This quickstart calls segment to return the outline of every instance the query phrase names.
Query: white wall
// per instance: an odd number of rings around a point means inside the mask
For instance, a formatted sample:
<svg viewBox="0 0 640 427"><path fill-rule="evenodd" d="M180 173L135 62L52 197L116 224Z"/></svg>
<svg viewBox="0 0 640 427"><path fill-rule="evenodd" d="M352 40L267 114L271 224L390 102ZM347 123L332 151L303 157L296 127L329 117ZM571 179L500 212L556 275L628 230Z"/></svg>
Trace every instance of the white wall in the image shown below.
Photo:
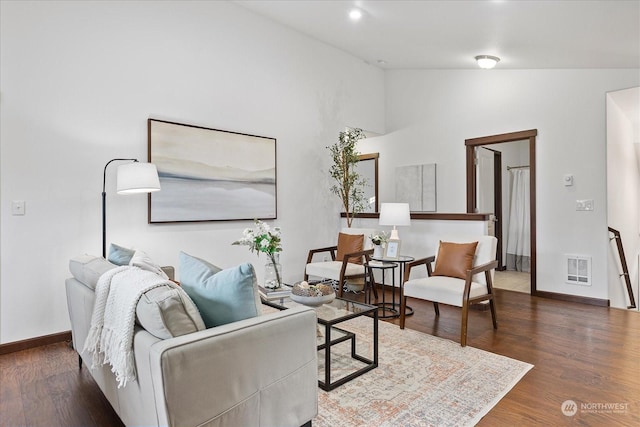
<svg viewBox="0 0 640 427"><path fill-rule="evenodd" d="M608 225L620 231L626 260L637 307L639 298L638 289L638 256L640 249L640 171L638 165L638 144L634 142L634 126L616 100L617 96L629 90L640 90L636 88L612 93L606 95L607 117L607 184L608 206ZM628 306L629 301L624 278L620 276L622 269L615 239L609 243L608 262L609 296L613 307L624 308Z"/></svg>
<svg viewBox="0 0 640 427"><path fill-rule="evenodd" d="M438 212L465 212L465 139L538 128L536 160L537 172L537 290L604 299L608 299L607 266L608 241L606 195L605 92L638 85L640 77L638 69L615 70L402 70L386 72L387 135L362 143L363 152L380 151L380 201L392 201L394 193L393 170L399 164L437 163ZM593 285L589 287L564 284L564 254L585 254L593 257ZM576 199L595 199L594 212L575 212ZM564 187L562 179L567 172L574 175L574 187Z"/></svg>
<svg viewBox="0 0 640 427"><path fill-rule="evenodd" d="M639 70L491 70L383 71L226 2L26 2L2 2L0 11L0 344L69 329L64 289L68 259L79 253L100 254L100 195L103 165L112 157L146 158L146 119L150 117L278 138L278 225L283 226L285 280L301 277L307 249L331 243L341 223L338 217L339 201L329 193L327 147L347 124L380 133L387 135L361 142L361 152L380 152L380 202L393 201L395 166L434 162L438 164L438 211L463 212L465 208L465 174L464 139L534 128L538 128L538 289L608 299L605 161L605 92L639 85ZM176 264L180 249L224 266L251 260L261 275L264 258L257 258L244 247L229 246L250 222L167 225L147 225L145 196L114 196L114 169L108 176L108 240L145 249L160 264ZM594 285L587 288L562 283L563 253L592 254ZM418 256L432 248L425 241L439 224L421 224L400 232L408 254ZM575 199L594 198L595 212L575 212ZM26 216L10 215L11 200L26 200ZM561 184L564 173L574 173L576 185L568 189Z"/></svg>
<svg viewBox="0 0 640 427"><path fill-rule="evenodd" d="M308 249L331 243L339 226L339 202L328 190L329 155L326 148L348 124L384 133L384 72L227 2L1 2L0 64L1 176L0 221L0 344L70 329L63 286L69 258L82 253L101 254L100 196L103 166L113 157L134 157L147 160L146 120L150 117L277 138L278 218L274 223L283 227L283 266L286 281L301 278ZM147 225L146 196L115 196L115 168L108 170L108 241L144 249L159 263L176 265L180 249L225 267L249 260L261 276L265 257L258 258L245 247L230 246L252 222L217 222L201 224ZM11 216L11 200L26 200L26 216Z"/></svg>

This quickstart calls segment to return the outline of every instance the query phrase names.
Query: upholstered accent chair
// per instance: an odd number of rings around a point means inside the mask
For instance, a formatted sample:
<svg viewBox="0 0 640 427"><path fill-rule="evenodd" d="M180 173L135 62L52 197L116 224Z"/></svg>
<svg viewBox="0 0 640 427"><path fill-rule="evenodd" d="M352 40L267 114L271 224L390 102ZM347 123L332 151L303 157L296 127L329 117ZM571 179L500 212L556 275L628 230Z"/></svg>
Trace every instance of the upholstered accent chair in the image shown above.
<svg viewBox="0 0 640 427"><path fill-rule="evenodd" d="M404 275L404 282L401 288L400 329L404 329L407 298L415 298L433 302L436 316L439 316L439 303L461 307L461 328L460 343L462 347L466 346L467 334L468 312L470 305L483 302L488 302L492 318L494 329L497 329L497 323L492 282L494 271L498 264L496 258L497 240L494 236L442 237L435 255L406 264ZM419 266L426 266L426 277L418 277L420 272ZM435 261L435 270L431 267Z"/></svg>
<svg viewBox="0 0 640 427"><path fill-rule="evenodd" d="M304 276L304 280L308 280L312 277L322 280L329 280L337 284L337 293L339 297L343 297L343 288L362 289L368 281L364 280L366 275L364 264L369 261L373 251L373 245L369 237L375 230L365 229L345 228L338 234L338 244L331 246L309 250ZM324 258L319 258L321 253L325 253ZM377 299L375 287L373 290ZM327 254L331 257L328 260Z"/></svg>

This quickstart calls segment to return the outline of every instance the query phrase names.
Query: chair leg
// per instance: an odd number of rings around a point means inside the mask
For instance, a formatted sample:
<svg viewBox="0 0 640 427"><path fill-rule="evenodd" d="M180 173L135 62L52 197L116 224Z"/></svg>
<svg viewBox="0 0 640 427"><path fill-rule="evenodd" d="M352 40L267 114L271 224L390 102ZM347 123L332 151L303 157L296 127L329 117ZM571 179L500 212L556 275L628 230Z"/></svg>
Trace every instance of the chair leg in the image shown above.
<svg viewBox="0 0 640 427"><path fill-rule="evenodd" d="M436 316L439 316L440 314L439 310L439 306L437 302L433 302L435 312Z"/></svg>
<svg viewBox="0 0 640 427"><path fill-rule="evenodd" d="M464 303L462 309L461 331L461 335L460 342L462 347L466 347L467 334L468 312L468 303Z"/></svg>
<svg viewBox="0 0 640 427"><path fill-rule="evenodd" d="M489 300L490 309L492 317L493 325L494 329L497 329L497 320L495 307L494 303L493 298Z"/></svg>
<svg viewBox="0 0 640 427"><path fill-rule="evenodd" d="M406 303L406 297L403 296L400 300L400 319L399 323L400 329L404 329L405 327L405 323Z"/></svg>
<svg viewBox="0 0 640 427"><path fill-rule="evenodd" d="M376 301L378 300L378 292L377 292L375 279L372 273L371 278L371 284L372 288ZM384 292L384 289L383 290Z"/></svg>

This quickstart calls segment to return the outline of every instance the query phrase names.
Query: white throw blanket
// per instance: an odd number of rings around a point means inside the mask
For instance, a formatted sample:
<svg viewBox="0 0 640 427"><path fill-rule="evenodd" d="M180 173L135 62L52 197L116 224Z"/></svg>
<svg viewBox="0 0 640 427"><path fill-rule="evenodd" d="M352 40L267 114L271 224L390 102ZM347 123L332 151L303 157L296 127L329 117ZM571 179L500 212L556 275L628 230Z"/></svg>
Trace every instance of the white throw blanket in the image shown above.
<svg viewBox="0 0 640 427"><path fill-rule="evenodd" d="M136 375L133 348L133 336L137 304L142 295L149 290L163 285L176 286L173 282L167 280L156 274L141 269L137 267L124 266L107 271L99 278L95 291L96 296L89 333L85 343L83 351L88 351L92 357L93 368L110 362L117 381L119 388L136 379Z"/></svg>

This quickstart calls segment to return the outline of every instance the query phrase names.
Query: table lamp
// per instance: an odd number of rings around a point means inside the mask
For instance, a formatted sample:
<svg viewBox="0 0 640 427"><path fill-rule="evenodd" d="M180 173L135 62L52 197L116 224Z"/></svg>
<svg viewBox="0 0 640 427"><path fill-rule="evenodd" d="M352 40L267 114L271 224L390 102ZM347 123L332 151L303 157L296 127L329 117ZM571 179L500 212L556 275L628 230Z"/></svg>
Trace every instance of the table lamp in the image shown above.
<svg viewBox="0 0 640 427"><path fill-rule="evenodd" d="M394 226L389 239L399 239L399 235L396 226L410 226L410 208L408 203L382 203L381 206L379 218L379 225Z"/></svg>

